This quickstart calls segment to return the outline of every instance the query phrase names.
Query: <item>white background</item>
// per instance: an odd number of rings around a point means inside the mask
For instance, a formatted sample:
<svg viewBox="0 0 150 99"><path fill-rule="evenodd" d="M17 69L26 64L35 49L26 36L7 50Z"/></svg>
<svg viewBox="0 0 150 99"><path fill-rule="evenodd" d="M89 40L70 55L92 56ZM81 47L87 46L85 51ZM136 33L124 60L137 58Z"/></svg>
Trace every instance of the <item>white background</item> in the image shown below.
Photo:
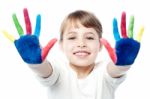
<svg viewBox="0 0 150 99"><path fill-rule="evenodd" d="M35 20L37 14L42 14L42 26L40 40L43 47L51 38L55 37L59 38L59 28L62 21L66 15L75 10L80 10L78 9L87 10L93 12L100 20L103 26L103 36L110 41L113 46L114 42L112 32L112 21L113 17L117 17L119 23L120 22L120 18L122 11L126 11L127 15L127 26L130 15L135 15L135 29L134 27L135 36L138 31L140 26L144 24L145 30L141 43L141 48L138 56L135 62L132 67L128 72L128 76L126 80L119 87L116 92L116 99L150 99L149 89L150 89L150 69L148 61L149 61L149 49L150 51L149 44L150 40L149 39L150 24L149 13L148 9L150 9L149 5L148 0L52 0L5 0L0 2L0 99L47 99L47 89L40 84L37 80L34 73L29 69L27 65L23 62L15 48L13 43L12 43L2 35L1 31L5 29L17 39L18 37L16 30L11 17L13 13L16 13L21 24L25 31L24 25L23 12L22 14L23 8L28 8L34 32ZM63 57L59 49L58 42L53 48L51 52L48 56L49 59L52 58L62 59ZM100 59L105 60L109 59L108 55L104 48L99 55Z"/></svg>

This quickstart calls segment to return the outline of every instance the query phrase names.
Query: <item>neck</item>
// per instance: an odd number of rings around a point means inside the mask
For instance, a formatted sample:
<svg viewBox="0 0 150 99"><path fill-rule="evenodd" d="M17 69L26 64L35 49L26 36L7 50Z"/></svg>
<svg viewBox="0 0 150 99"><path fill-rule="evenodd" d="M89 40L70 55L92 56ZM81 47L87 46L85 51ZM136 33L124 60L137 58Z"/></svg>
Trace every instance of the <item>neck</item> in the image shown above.
<svg viewBox="0 0 150 99"><path fill-rule="evenodd" d="M95 64L90 64L92 65L82 67L80 66L75 66L77 65L70 64L71 68L77 73L77 77L80 79L87 77L91 72L93 69Z"/></svg>

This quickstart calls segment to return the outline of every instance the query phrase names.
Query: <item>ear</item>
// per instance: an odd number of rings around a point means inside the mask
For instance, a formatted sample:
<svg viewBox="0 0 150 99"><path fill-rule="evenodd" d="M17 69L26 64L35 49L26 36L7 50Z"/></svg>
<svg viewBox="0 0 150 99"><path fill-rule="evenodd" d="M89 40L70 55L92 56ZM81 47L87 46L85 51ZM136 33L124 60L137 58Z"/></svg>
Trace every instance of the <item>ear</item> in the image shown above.
<svg viewBox="0 0 150 99"><path fill-rule="evenodd" d="M103 42L102 44L101 40L99 40L99 51L101 51L103 46Z"/></svg>
<svg viewBox="0 0 150 99"><path fill-rule="evenodd" d="M63 44L62 43L64 42L60 41L59 42L59 47L62 52L63 52Z"/></svg>

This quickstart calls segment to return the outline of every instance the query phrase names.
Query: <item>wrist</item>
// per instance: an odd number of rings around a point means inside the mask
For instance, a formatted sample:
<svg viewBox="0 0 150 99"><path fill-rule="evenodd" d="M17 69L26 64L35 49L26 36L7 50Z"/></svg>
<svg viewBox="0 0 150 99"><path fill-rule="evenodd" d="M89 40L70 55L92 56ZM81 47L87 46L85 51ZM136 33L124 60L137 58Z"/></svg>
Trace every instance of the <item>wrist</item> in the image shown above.
<svg viewBox="0 0 150 99"><path fill-rule="evenodd" d="M130 69L131 65L121 66L122 65L117 65L113 64L115 63L109 62L107 66L107 70L110 75L115 78L121 77L121 76L125 75L128 70Z"/></svg>
<svg viewBox="0 0 150 99"><path fill-rule="evenodd" d="M52 73L53 69L49 62L46 60L44 61L40 64L29 64L29 67L38 75L45 78L50 76Z"/></svg>

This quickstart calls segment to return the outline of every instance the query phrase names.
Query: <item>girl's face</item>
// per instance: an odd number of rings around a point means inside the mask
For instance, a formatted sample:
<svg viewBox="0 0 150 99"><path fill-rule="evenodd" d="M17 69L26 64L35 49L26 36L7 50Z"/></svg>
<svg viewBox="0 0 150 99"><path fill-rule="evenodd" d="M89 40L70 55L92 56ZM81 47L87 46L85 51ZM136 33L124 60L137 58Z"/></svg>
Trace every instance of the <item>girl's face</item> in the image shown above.
<svg viewBox="0 0 150 99"><path fill-rule="evenodd" d="M78 27L74 27L74 26L66 28L66 30L65 30L63 35L63 39L61 43L61 46L63 51L66 55L68 59L71 66L85 67L90 66L94 64L95 60L100 49L101 48L100 41L99 37L96 31L92 28L87 28L80 24L78 24Z"/></svg>

